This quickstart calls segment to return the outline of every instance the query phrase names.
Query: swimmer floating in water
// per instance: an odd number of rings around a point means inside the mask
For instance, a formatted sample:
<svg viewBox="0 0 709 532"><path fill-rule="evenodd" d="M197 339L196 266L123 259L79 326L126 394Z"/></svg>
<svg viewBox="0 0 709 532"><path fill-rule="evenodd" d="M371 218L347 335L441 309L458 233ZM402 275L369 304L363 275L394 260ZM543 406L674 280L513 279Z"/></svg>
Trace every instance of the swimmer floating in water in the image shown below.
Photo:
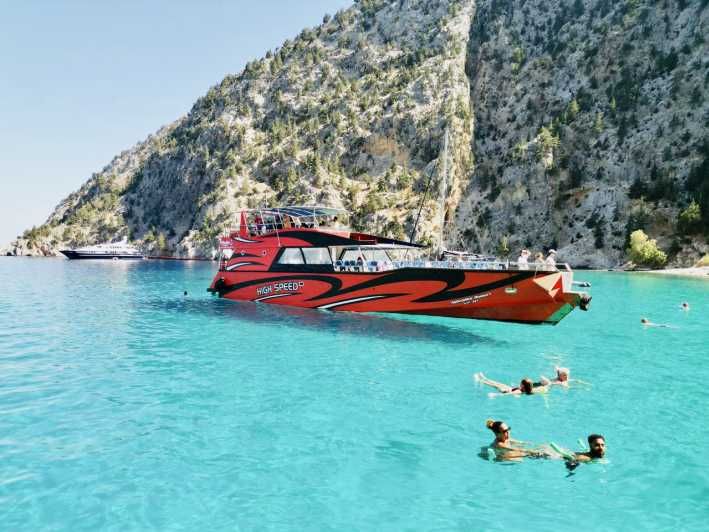
<svg viewBox="0 0 709 532"><path fill-rule="evenodd" d="M570 382L569 376L570 372L568 368L556 367L555 369L556 373L556 377L553 379L549 379L542 375L540 379L542 383L548 386L559 385L566 387L568 387Z"/></svg>
<svg viewBox="0 0 709 532"><path fill-rule="evenodd" d="M662 328L667 328L676 329L676 327L670 325L664 324L657 324L650 321L646 318L641 318L640 322L643 326L647 327Z"/></svg>
<svg viewBox="0 0 709 532"><path fill-rule="evenodd" d="M503 421L494 421L490 419L486 421L486 427L495 434L495 439L488 448L493 450L495 454L495 459L499 461L519 461L524 458L541 458L549 456L541 451L523 448L523 442L515 440L510 437L511 428Z"/></svg>
<svg viewBox="0 0 709 532"><path fill-rule="evenodd" d="M606 449L606 444L604 436L597 434L592 434L587 437L589 447L589 451L577 453L564 453L562 455L566 462L566 467L571 471L580 465L581 462L590 462L602 459L605 457Z"/></svg>
<svg viewBox="0 0 709 532"><path fill-rule="evenodd" d="M503 395L531 395L542 392L547 390L546 384L542 382L536 383L532 382L528 377L521 380L519 386L515 387L489 379L481 372L474 374L474 379L478 382L495 388Z"/></svg>
<svg viewBox="0 0 709 532"><path fill-rule="evenodd" d="M689 306L688 302L682 302L680 306L680 309L684 311L688 311L690 310L690 306Z"/></svg>
<svg viewBox="0 0 709 532"><path fill-rule="evenodd" d="M556 377L553 379L549 379L543 375L540 378L541 383L546 386L550 386L559 385L568 388L571 383L576 383L588 386L592 386L591 383L586 382L579 379L570 379L570 371L568 368L560 367L555 368L556 373Z"/></svg>

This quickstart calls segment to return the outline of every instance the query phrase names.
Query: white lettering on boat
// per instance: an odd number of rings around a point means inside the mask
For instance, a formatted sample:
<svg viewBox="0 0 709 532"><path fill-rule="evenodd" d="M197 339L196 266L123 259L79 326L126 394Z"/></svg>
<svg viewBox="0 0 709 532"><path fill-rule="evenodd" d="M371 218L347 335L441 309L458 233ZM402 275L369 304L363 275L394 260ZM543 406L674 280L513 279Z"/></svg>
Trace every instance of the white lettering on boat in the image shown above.
<svg viewBox="0 0 709 532"><path fill-rule="evenodd" d="M304 287L304 281L286 281L272 284L257 288L256 292L257 296L262 296L267 295L272 293L285 292L296 292Z"/></svg>
<svg viewBox="0 0 709 532"><path fill-rule="evenodd" d="M484 293L475 295L464 298L453 300L449 303L454 304L464 304L475 303L491 295L490 291Z"/></svg>

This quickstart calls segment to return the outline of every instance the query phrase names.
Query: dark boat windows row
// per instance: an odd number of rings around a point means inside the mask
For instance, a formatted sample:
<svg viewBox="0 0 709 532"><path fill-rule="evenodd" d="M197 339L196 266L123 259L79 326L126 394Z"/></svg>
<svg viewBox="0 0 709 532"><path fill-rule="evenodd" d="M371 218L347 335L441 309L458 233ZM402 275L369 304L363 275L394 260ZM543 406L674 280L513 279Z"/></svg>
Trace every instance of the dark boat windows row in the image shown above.
<svg viewBox="0 0 709 532"><path fill-rule="evenodd" d="M271 269L273 271L291 271L330 272L334 271L334 269L329 249L324 247L322 248L310 247L312 248L283 248L279 253Z"/></svg>
<svg viewBox="0 0 709 532"><path fill-rule="evenodd" d="M333 264L330 248L325 247L307 247L305 248L284 248L280 250L272 266L270 271L305 272L374 272L393 269L393 263L385 250L344 249L340 252L339 259Z"/></svg>

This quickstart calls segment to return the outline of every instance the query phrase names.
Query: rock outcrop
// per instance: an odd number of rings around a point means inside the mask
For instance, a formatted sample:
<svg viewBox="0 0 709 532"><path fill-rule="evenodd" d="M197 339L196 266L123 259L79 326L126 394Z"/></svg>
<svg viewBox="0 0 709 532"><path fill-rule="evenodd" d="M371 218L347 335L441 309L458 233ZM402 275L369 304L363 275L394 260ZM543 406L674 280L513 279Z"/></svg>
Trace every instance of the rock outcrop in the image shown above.
<svg viewBox="0 0 709 532"><path fill-rule="evenodd" d="M234 223L234 214L241 208L281 204L323 204L350 209L355 227L402 238L410 235L419 203L424 205L416 239L434 243L439 232L437 192L443 166L445 131L449 136L445 234L448 247L494 252L504 238L512 249L557 247L561 258L577 265L610 266L624 261L627 234L643 227L679 264L705 253L709 214L709 122L707 30L707 1L513 0L362 0L250 64L239 75L229 76L199 99L188 114L119 156L58 205L45 224L26 232L24 253L55 252L59 247L100 242L126 236L153 251L184 256L212 256L217 234ZM699 207L699 219L678 224L679 217L693 199Z"/></svg>

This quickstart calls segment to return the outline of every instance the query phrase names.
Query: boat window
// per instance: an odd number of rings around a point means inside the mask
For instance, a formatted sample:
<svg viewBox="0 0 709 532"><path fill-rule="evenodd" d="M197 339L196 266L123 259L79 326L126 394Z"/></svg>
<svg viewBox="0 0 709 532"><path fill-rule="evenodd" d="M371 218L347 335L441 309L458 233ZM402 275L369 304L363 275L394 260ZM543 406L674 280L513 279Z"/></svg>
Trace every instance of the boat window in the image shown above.
<svg viewBox="0 0 709 532"><path fill-rule="evenodd" d="M382 249L363 249L363 255L367 261L377 261L383 263L392 260L388 255L386 250Z"/></svg>
<svg viewBox="0 0 709 532"><path fill-rule="evenodd" d="M303 255L300 248L285 248L283 252L278 261L279 264L304 264Z"/></svg>
<svg viewBox="0 0 709 532"><path fill-rule="evenodd" d="M343 260L351 260L355 261L362 256L360 250L356 249L346 249L343 253L340 258Z"/></svg>
<svg viewBox="0 0 709 532"><path fill-rule="evenodd" d="M303 253L305 257L306 264L315 264L319 265L328 264L332 264L330 254L328 248L302 248Z"/></svg>

